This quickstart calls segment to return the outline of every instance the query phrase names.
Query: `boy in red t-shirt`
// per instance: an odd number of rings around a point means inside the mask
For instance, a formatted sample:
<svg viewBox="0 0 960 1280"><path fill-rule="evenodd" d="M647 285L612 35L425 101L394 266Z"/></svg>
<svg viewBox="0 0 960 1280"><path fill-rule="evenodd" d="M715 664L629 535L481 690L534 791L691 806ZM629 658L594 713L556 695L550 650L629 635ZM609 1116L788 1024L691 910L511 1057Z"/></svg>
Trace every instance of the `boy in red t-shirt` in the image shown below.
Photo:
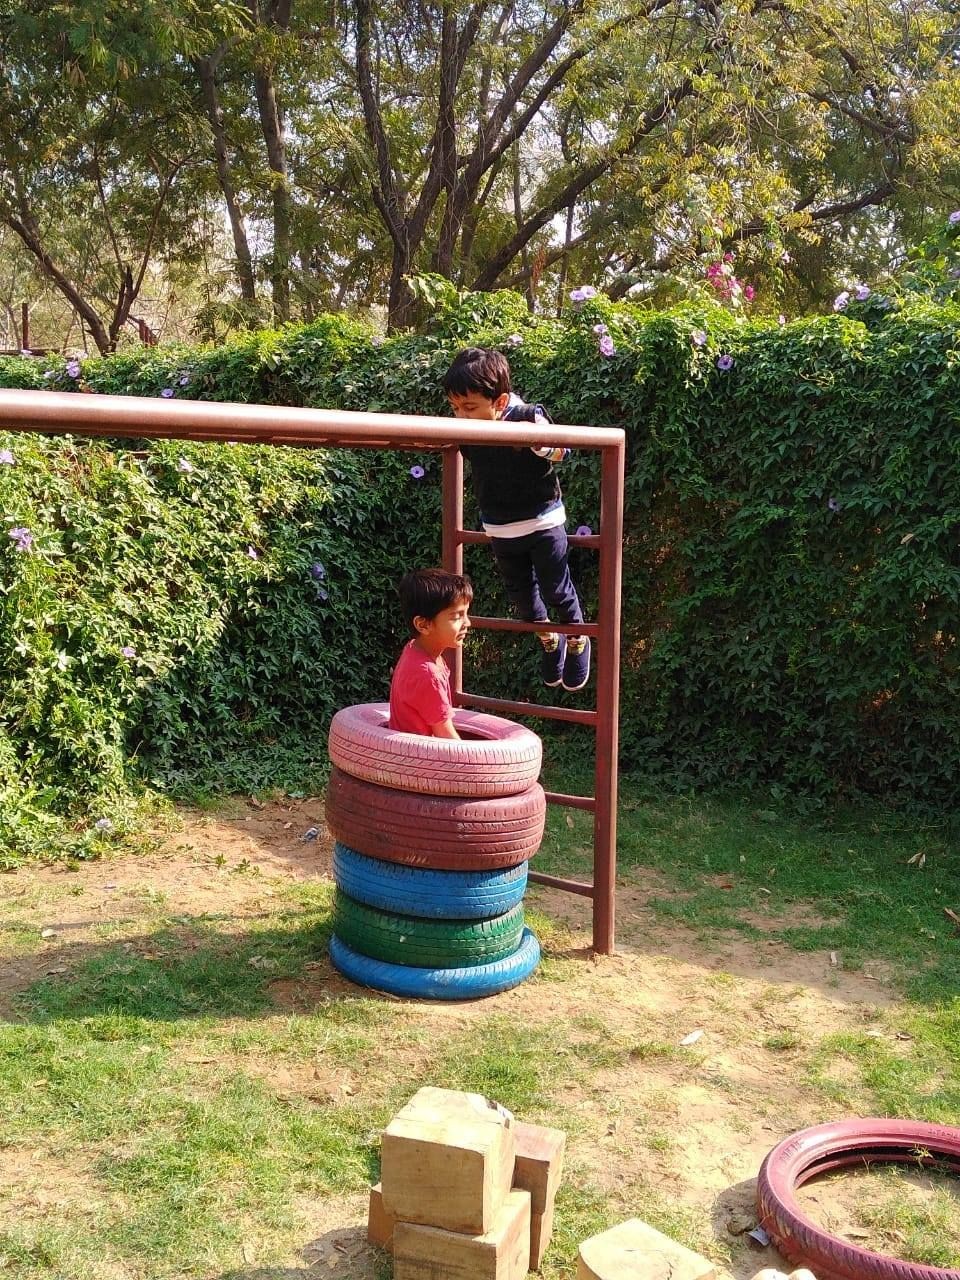
<svg viewBox="0 0 960 1280"><path fill-rule="evenodd" d="M435 568L409 572L400 580L399 591L402 614L413 635L398 659L391 678L389 727L394 730L428 736L458 739L459 735L454 725L449 670L441 655L444 651L462 644L470 627L469 608L474 591L469 578Z"/></svg>

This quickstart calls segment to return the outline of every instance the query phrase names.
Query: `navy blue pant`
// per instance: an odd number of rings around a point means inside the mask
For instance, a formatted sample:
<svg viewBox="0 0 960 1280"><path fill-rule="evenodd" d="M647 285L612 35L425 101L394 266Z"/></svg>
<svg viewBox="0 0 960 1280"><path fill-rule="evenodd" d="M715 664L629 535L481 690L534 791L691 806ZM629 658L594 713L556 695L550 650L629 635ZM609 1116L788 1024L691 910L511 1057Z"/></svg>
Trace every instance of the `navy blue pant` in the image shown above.
<svg viewBox="0 0 960 1280"><path fill-rule="evenodd" d="M549 618L562 623L575 623L584 621L580 604L568 567L568 543L565 527L559 526L551 529L537 531L519 538L502 539L492 538L491 545L509 597L522 621L545 621Z"/></svg>

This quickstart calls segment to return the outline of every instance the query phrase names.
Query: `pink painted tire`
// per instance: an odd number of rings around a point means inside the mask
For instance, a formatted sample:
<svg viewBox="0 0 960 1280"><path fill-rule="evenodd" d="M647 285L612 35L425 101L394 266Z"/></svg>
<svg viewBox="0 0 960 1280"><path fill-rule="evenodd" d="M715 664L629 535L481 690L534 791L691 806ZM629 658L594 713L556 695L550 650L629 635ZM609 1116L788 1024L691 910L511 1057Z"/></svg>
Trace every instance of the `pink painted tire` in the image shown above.
<svg viewBox="0 0 960 1280"><path fill-rule="evenodd" d="M486 796L509 796L523 792L536 782L541 769L542 747L539 737L523 726L497 716L459 709L454 712L454 723L462 739L449 740L399 732L388 728L389 706L385 702L350 706L337 712L330 725L328 744L330 759L339 769L357 778L399 790L433 795Z"/></svg>
<svg viewBox="0 0 960 1280"><path fill-rule="evenodd" d="M533 857L541 844L547 803L539 783L511 797L454 797L405 792L360 780L334 767L327 787L325 809L327 826L336 840L367 857L429 869L464 871L493 870L517 866Z"/></svg>
<svg viewBox="0 0 960 1280"><path fill-rule="evenodd" d="M820 1280L960 1280L960 1270L938 1268L868 1251L829 1235L804 1214L794 1195L795 1189L823 1172L874 1163L906 1163L915 1168L936 1166L960 1174L960 1129L923 1122L873 1118L829 1123L802 1130L783 1141L768 1154L760 1169L757 1186L757 1204L760 1223L780 1252L793 1263L810 1268Z"/></svg>

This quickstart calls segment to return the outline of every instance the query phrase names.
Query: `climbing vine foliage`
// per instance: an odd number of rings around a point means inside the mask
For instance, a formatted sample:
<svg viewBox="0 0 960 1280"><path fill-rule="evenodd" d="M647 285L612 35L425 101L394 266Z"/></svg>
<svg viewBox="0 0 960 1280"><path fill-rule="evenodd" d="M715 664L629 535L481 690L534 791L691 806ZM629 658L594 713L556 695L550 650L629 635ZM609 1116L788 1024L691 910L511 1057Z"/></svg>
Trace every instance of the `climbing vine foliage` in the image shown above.
<svg viewBox="0 0 960 1280"><path fill-rule="evenodd" d="M257 333L227 348L158 348L86 362L2 360L2 386L443 414L439 380L451 356L466 343L498 345L510 356L517 389L547 405L557 421L624 426L628 435L621 732L624 765L698 785L734 781L829 794L858 791L948 804L960 776L960 306L920 300L885 313L868 302L791 324L746 319L710 302L658 314L581 290L563 320L532 319L515 294L461 295L445 304L428 333L383 339L354 320L326 317L309 327ZM385 696L390 668L403 638L393 588L403 569L439 559L439 456L4 434L0 435L0 842L6 858L63 847L88 853L123 830L131 794L205 781L230 788L288 784L323 762L326 722L340 704ZM467 677L477 691L528 696L536 681L529 638L474 636ZM569 528L599 525L597 459L585 452L563 465ZM507 611L486 551L468 549L481 613ZM597 604L594 554L576 549L572 561L588 603Z"/></svg>

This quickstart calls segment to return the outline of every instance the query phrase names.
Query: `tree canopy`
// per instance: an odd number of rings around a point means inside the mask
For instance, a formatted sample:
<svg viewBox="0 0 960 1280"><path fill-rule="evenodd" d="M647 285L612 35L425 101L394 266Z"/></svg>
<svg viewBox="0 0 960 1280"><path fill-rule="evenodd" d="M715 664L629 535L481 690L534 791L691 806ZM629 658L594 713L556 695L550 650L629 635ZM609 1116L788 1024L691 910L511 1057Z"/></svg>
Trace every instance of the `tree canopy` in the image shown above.
<svg viewBox="0 0 960 1280"><path fill-rule="evenodd" d="M820 304L847 277L890 270L959 201L960 171L953 140L960 132L960 26L952 0L739 0L489 0L404 4L388 0L147 0L134 7L117 0L0 0L0 219L8 233L0 245L5 297L24 260L61 296L99 350L110 351L143 313L157 329L171 312L212 338L240 325L314 317L319 311L382 305L393 328L417 319L412 276L431 271L466 289L521 288L533 308L552 310L570 281L587 280L611 293L667 301L702 276L708 261L734 251L762 306L795 310Z"/></svg>

